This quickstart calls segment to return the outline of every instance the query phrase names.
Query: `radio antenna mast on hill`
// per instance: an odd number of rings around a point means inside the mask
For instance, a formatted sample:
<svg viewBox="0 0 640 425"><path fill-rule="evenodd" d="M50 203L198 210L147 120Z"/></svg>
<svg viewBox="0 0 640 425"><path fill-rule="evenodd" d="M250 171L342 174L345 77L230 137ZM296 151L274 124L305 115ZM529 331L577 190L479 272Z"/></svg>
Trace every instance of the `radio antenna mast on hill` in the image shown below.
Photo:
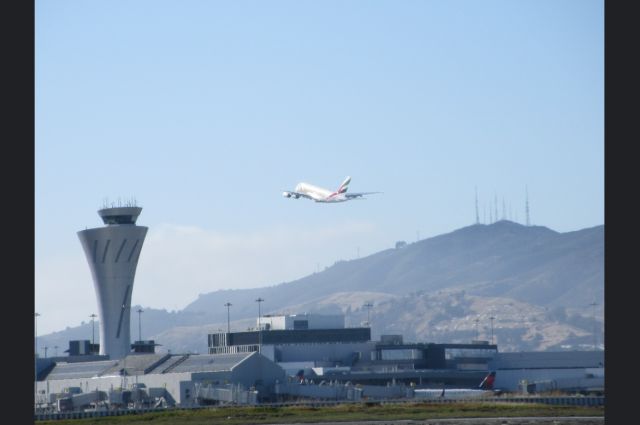
<svg viewBox="0 0 640 425"><path fill-rule="evenodd" d="M525 186L526 198L525 206L526 222L526 226L530 226L530 213L529 209L528 192L528 188L529 187Z"/></svg>
<svg viewBox="0 0 640 425"><path fill-rule="evenodd" d="M504 196L503 195L502 204L502 219L505 220L507 219L506 212L506 206L504 198Z"/></svg>
<svg viewBox="0 0 640 425"><path fill-rule="evenodd" d="M475 188L475 213L476 219L475 223L478 224L479 224L479 217L478 202L477 185Z"/></svg>

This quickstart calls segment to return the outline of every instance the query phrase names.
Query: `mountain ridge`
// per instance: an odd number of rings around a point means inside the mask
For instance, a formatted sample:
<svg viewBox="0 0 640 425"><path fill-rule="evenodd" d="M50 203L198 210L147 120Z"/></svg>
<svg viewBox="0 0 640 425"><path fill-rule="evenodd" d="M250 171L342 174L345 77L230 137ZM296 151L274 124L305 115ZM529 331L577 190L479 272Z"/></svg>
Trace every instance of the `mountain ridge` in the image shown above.
<svg viewBox="0 0 640 425"><path fill-rule="evenodd" d="M603 307L604 295L604 225L562 233L540 226L527 226L504 220L489 225L476 224L394 248L386 249L358 259L338 261L326 269L289 282L259 288L218 290L203 294L180 311L174 312L145 308L145 334L167 339L174 348L206 351L206 333L226 328L227 311L223 303L232 302L231 316L234 324L250 327L257 317L256 298L264 298L262 314L308 312L341 312L362 321L366 314L361 305L374 300L377 309L401 309L402 313L378 315L375 333L402 331L415 338L434 336L455 341L469 337L473 332L470 316L484 313L474 300L483 299L485 303L498 305L502 302L518 303L538 319L537 325L511 324L510 338L501 340L511 349L542 349L589 342L584 335L594 329L593 321L589 322L586 306L595 301ZM78 327L38 338L60 344L65 335L79 335ZM457 294L459 304L441 309L450 303L450 294ZM458 323L456 314L466 317L464 327ZM136 323L132 320L132 336L137 334ZM433 334L426 326L442 330ZM429 309L440 311L433 318ZM197 332L203 332L200 339L196 340ZM447 320L458 325L449 327ZM414 304L412 297L422 301ZM504 322L503 333L509 327Z"/></svg>
<svg viewBox="0 0 640 425"><path fill-rule="evenodd" d="M286 304L302 303L306 298L323 296L341 290L359 291L368 290L399 294L420 290L435 290L454 287L477 287L470 293L487 296L494 296L505 291L507 286L511 296L522 301L536 291L526 287L532 285L561 286L536 295L535 304L555 306L560 295L569 308L585 301L573 296L565 296L574 284L563 284L556 276L561 275L558 270L548 272L548 265L560 261L555 267L564 267L558 257L584 259L587 255L582 247L575 256L576 247L570 240L585 238L589 246L595 246L594 260L590 264L583 262L573 269L583 277L568 280L584 280L584 275L597 276L590 284L595 300L601 302L604 282L603 267L603 225L562 234L541 226L524 226L506 220L489 225L472 225L441 235L418 241L401 248L383 250L363 258L338 262L321 272L312 274L293 281L267 287L238 290L222 290L200 295L197 300L186 306L183 311L211 312L217 298L227 298L234 306L235 316L254 315L253 300L259 296L267 300L263 305L267 312L270 307L269 299L287 300ZM520 276L512 277L518 268L522 269L528 263L526 270L519 272ZM596 291L599 279L602 283L602 290ZM492 250L492 255L481 254ZM492 246L485 246L488 240Z"/></svg>

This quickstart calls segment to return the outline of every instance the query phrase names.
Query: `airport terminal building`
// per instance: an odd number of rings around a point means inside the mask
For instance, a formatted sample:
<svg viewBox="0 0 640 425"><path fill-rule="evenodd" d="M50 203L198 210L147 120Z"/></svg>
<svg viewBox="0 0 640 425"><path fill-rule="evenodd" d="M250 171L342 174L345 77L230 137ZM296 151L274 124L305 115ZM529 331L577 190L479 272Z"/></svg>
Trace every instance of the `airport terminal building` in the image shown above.
<svg viewBox="0 0 640 425"><path fill-rule="evenodd" d="M330 316L307 314L272 316L261 318L256 330L252 331L208 334L209 354L228 353L242 353L259 351L263 355L278 364L291 376L301 372L311 379L377 385L386 385L392 382L419 385L477 385L487 374L489 361L497 354L497 347L483 341L465 344L404 343L401 335L383 335L379 341L371 341L371 329L367 327L345 328L343 315Z"/></svg>
<svg viewBox="0 0 640 425"><path fill-rule="evenodd" d="M362 397L385 399L415 397L416 390L476 388L490 370L496 372L494 387L509 392L530 393L556 390L604 393L604 355L602 351L564 352L500 353L497 346L484 341L473 341L468 344L438 343L408 343L399 335L383 335L379 341L372 341L370 327L346 328L342 319L306 314L260 318L256 331L213 333L207 336L209 354L157 354L153 352L154 344L131 344L134 351L121 358L113 359L106 355L73 353L69 356L52 359L39 359L36 402L41 406L57 406L58 410L90 404L94 406L107 403L111 406L147 405L188 406L225 403L248 404L302 397L358 400ZM74 347L83 345L72 342Z"/></svg>

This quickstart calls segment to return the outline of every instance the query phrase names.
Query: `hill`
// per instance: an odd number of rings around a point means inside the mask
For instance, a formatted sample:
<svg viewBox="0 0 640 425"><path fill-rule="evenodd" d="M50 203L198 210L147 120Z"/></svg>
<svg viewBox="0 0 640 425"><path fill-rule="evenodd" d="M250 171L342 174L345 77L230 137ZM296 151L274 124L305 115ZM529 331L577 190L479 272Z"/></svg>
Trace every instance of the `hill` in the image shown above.
<svg viewBox="0 0 640 425"><path fill-rule="evenodd" d="M602 304L604 289L604 225L573 232L559 233L542 226L525 226L508 221L502 221L489 225L474 225L398 248L385 250L361 259L338 262L325 270L294 281L270 287L244 290L225 290L204 294L185 308L184 312L205 313L211 322L224 320L226 312L221 307L227 300L233 304L234 318L255 317L255 299L261 297L266 300L263 306L267 312L272 311L338 292L377 292L400 295L418 291L435 292L444 289L461 289L472 295L492 297L505 297L549 308L559 306L578 308L595 301Z"/></svg>
<svg viewBox="0 0 640 425"><path fill-rule="evenodd" d="M525 226L505 220L488 225L478 224L358 259L338 262L324 270L294 281L263 288L216 291L201 295L182 311L169 313L163 310L145 309L145 335L151 335L166 348L176 351L206 351L206 333L226 328L226 302L232 302L233 328L237 330L255 325L257 310L255 299L261 296L265 301L262 305L264 314L283 312L343 312L352 326L366 320L366 312L362 307L365 302L373 302L372 316L373 336L385 333L402 333L406 340L448 342L468 341L478 336L488 338L488 317L495 316L494 336L502 351L558 349L562 347L593 344L593 328L602 329L604 282L604 225L562 234L541 226ZM78 327L42 337L50 347L54 344L67 348L66 338L79 333ZM599 304L598 323L594 324L591 309L587 306L594 301ZM89 322L83 326L85 335L92 335ZM137 323L132 319L132 336L137 336ZM481 326L475 319L483 320Z"/></svg>

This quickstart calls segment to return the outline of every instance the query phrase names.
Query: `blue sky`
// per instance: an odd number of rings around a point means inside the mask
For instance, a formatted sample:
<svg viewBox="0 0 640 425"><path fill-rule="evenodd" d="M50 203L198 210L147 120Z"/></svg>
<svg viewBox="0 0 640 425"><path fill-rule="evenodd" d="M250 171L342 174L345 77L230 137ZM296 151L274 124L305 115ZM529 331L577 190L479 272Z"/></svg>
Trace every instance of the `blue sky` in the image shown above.
<svg viewBox="0 0 640 425"><path fill-rule="evenodd" d="M496 197L501 216L503 199L510 218L524 223L525 185L528 189L532 223L563 232L604 224L604 2L585 0L456 1L114 1L36 0L35 39L35 309L42 314L37 327L44 333L79 324L97 309L90 275L76 232L101 225L97 212L105 199L135 197L143 208L138 224L149 226L133 293L133 304L179 310L200 294L218 289L264 286L298 278L342 260L392 247L397 240L411 241L452 231L475 222L474 191L477 186L481 222ZM364 201L327 205L283 198L280 193L303 181L334 189L346 175L352 176L351 191L383 191ZM68 309L69 298L82 308Z"/></svg>

